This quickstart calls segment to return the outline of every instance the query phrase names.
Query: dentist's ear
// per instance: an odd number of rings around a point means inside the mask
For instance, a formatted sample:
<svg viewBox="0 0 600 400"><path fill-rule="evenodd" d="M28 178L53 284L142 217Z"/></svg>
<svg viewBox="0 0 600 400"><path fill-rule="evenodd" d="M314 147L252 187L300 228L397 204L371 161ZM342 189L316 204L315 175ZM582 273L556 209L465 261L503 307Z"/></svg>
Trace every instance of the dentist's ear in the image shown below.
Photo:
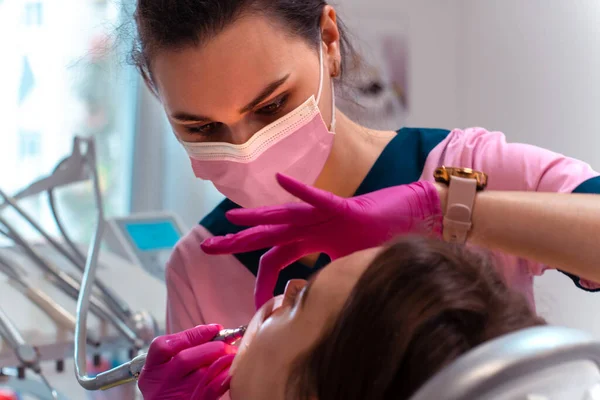
<svg viewBox="0 0 600 400"><path fill-rule="evenodd" d="M341 74L341 62L340 39L340 33L338 28L336 11L332 6L326 5L323 9L320 23L322 40L325 46L324 52L325 58L325 64L328 68L329 76L336 77Z"/></svg>

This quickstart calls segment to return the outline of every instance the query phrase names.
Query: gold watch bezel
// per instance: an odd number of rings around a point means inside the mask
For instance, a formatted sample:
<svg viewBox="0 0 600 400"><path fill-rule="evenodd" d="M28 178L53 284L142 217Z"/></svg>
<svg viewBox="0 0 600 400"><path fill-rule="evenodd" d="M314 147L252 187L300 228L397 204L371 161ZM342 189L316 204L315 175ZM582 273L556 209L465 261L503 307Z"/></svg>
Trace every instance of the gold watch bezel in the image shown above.
<svg viewBox="0 0 600 400"><path fill-rule="evenodd" d="M434 172L434 178L436 182L443 183L449 185L451 176L455 176L468 179L475 179L477 183L477 190L480 191L485 189L488 183L488 177L485 173L468 168L450 167L443 166L438 168Z"/></svg>

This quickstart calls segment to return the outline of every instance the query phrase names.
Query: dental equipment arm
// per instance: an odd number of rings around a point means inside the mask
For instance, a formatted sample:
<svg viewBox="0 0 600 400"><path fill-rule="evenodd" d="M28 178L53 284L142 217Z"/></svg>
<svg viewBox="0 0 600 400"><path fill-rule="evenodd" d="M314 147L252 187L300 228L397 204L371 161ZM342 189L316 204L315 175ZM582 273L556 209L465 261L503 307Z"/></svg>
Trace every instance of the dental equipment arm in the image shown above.
<svg viewBox="0 0 600 400"><path fill-rule="evenodd" d="M28 284L24 279L11 264L9 260L0 255L0 271L9 277L11 285L15 286L19 290L31 301L43 311L52 318L55 323L65 329L74 333L76 320L75 316L70 313L65 309L55 302L52 298L42 291ZM100 346L100 342L96 335L88 335L87 341L89 345L96 347Z"/></svg>
<svg viewBox="0 0 600 400"><path fill-rule="evenodd" d="M13 350L23 366L32 370L39 376L51 392L54 399L58 399L58 395L54 388L49 383L42 373L41 368L39 364L40 360L39 353L35 347L28 345L16 327L0 307L0 333L6 342Z"/></svg>
<svg viewBox="0 0 600 400"><path fill-rule="evenodd" d="M597 235L600 231L600 195L586 194L565 194L530 192L483 191L477 194L473 211L473 223L468 242L481 246L502 251L554 267L600 284L600 248ZM447 188L436 183L444 211L447 194Z"/></svg>
<svg viewBox="0 0 600 400"><path fill-rule="evenodd" d="M66 273L47 261L15 231L10 223L0 216L0 225L4 225L8 233L6 234L16 242L24 251L41 269L52 277L53 283L67 294L74 299L78 298L80 290L80 286L78 282ZM91 303L92 312L104 320L109 321L116 327L118 331L126 337L135 347L139 349L143 347L144 343L128 325L105 309L103 304L93 297Z"/></svg>
<svg viewBox="0 0 600 400"><path fill-rule="evenodd" d="M74 183L81 182L89 179L88 171L84 168L86 165L86 158L81 151L81 144L86 144L88 145L94 141L89 139L78 137L74 137L72 151L70 155L61 161L50 176L39 179L18 193L13 197L17 200L21 200L47 191L57 187L64 186ZM0 209L6 205L0 205Z"/></svg>
<svg viewBox="0 0 600 400"><path fill-rule="evenodd" d="M13 198L0 189L0 196L4 201L0 206L0 210L5 206L10 206L22 216L37 232L41 234L48 243L82 272L85 266L85 259L67 235L65 230L59 219L53 199L53 189L86 180L87 169L95 169L95 163L89 166L87 163L94 149L92 140L85 142L88 147L86 155L82 156L80 147L83 139L75 137L74 142L73 153L68 157L59 163L53 174L34 183L24 190L20 192ZM50 197L51 208L55 221L71 250L67 250L47 233L23 208L18 205L17 200L22 198L40 193L42 189L47 190ZM132 318L132 313L127 304L123 301L109 288L100 281L96 281L96 285L110 310L126 322Z"/></svg>

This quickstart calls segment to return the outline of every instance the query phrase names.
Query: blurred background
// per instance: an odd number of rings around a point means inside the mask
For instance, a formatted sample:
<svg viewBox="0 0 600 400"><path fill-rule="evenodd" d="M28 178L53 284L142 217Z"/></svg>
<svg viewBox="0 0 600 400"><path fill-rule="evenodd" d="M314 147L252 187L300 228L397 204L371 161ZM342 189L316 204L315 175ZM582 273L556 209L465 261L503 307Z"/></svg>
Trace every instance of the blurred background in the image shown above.
<svg viewBox="0 0 600 400"><path fill-rule="evenodd" d="M503 131L509 140L541 146L588 162L600 171L600 4L599 0L339 0L333 3L349 27L366 67L354 77L355 89L339 99L339 107L369 126L394 130L404 126L451 128L477 126ZM0 0L0 187L12 194L37 177L48 174L59 159L70 153L73 135L94 136L98 147L100 179L108 216L163 210L177 214L188 228L194 225L222 199L210 184L195 179L185 153L171 132L160 105L141 82L135 70L125 60L131 41L127 22L135 5L133 0ZM599 296L577 290L571 281L557 273L549 272L535 283L539 310L550 322L589 330L600 338ZM94 218L89 185L81 184L59 195L59 205L75 239L85 241L91 236ZM56 232L45 202L34 200L23 203L33 216ZM72 398L84 398L83 392L68 385ZM24 226L27 235L35 235Z"/></svg>

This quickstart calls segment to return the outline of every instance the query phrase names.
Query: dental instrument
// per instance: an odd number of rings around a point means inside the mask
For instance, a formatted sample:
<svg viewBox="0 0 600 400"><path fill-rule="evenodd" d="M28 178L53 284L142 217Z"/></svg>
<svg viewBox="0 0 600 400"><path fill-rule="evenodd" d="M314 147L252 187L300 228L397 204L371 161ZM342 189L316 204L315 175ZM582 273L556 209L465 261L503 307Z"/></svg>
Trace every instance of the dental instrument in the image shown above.
<svg viewBox="0 0 600 400"><path fill-rule="evenodd" d="M0 216L0 223L5 229L4 233L14 241L37 266L50 276L50 280L59 288L73 299L77 299L80 288L80 283L70 275L65 272L42 257L37 250L32 247L13 227L6 219ZM104 305L95 298L91 298L91 308L92 312L103 320L110 321L120 333L132 343L137 348L142 348L145 344L128 325L117 317L109 312Z"/></svg>
<svg viewBox="0 0 600 400"><path fill-rule="evenodd" d="M138 379L146 360L147 354L145 353L137 356L130 361L108 371L99 374L94 378L90 378L85 382L86 386L81 385L88 390L105 390L134 381ZM242 338L246 331L247 326L242 326L235 329L222 329L211 341L222 341L229 344L234 345Z"/></svg>
<svg viewBox="0 0 600 400"><path fill-rule="evenodd" d="M56 324L64 329L74 333L76 320L75 316L58 304L49 296L45 293L27 283L23 276L12 263L2 255L0 255L0 271L9 278L9 283L21 292L31 301L49 316ZM89 334L87 340L88 344L94 347L100 347L100 342L95 334Z"/></svg>
<svg viewBox="0 0 600 400"><path fill-rule="evenodd" d="M85 258L69 236L58 214L54 197L54 189L85 181L92 181L93 185L94 199L98 207L103 207L97 177L95 143L93 138L74 137L71 154L59 162L52 174L36 181L19 192L13 198L0 189L0 197L4 200L0 205L0 210L6 207L11 207L22 217L61 255L82 272L85 268ZM100 293L95 293L90 300L90 309L97 316L115 326L120 333L130 341L136 350L141 349L153 339L158 330L156 320L146 311L132 312L124 301L119 298L114 292L100 281L96 281L95 286ZM20 236L7 220L0 216L0 231L13 240L35 264L50 276L52 282L71 297L77 299L81 287L78 279L56 267L46 260ZM18 204L19 200L44 192L48 193L52 215L69 250L50 235Z"/></svg>
<svg viewBox="0 0 600 400"><path fill-rule="evenodd" d="M36 373L52 394L53 399L58 400L58 395L56 391L50 384L42 372L40 365L40 357L37 349L26 342L12 321L8 317L0 307L0 334L8 345L12 348L23 367L30 369Z"/></svg>
<svg viewBox="0 0 600 400"><path fill-rule="evenodd" d="M96 169L95 144L93 138L74 137L71 154L60 161L51 174L34 182L13 196L9 196L0 190L0 197L4 198L4 203L0 203L0 210L10 205L54 248L82 272L85 266L85 257L69 236L58 214L55 198L55 189L92 179L92 171ZM65 243L71 250L67 250L55 240L32 218L18 205L18 201L44 192L48 193L49 204L54 220ZM96 280L96 286L102 294L103 299L111 311L116 314L124 321L129 321L136 318L125 302L100 280Z"/></svg>

